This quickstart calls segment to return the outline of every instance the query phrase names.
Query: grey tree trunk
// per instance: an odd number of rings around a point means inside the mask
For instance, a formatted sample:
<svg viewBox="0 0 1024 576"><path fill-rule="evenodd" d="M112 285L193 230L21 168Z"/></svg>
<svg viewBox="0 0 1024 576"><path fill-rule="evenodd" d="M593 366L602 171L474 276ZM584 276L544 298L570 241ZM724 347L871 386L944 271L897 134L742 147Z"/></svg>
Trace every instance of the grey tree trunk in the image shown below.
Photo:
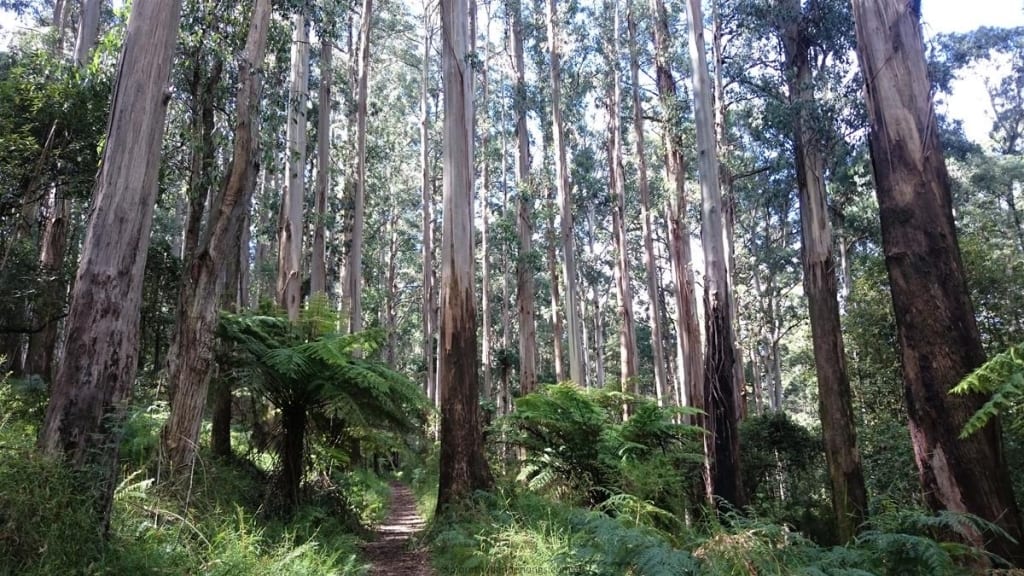
<svg viewBox="0 0 1024 576"><path fill-rule="evenodd" d="M315 199L315 220L310 269L310 294L327 295L326 269L325 223L327 196L331 186L331 141L332 77L333 46L330 38L326 35L326 31L321 30L320 63L321 76L318 99L319 108L317 134L318 138L317 149L317 185Z"/></svg>
<svg viewBox="0 0 1024 576"><path fill-rule="evenodd" d="M523 20L521 0L511 0L509 9L512 13L512 36L515 73L515 95L516 129L518 149L516 161L518 204L517 229L518 242L517 281L517 299L520 340L519 344L520 390L523 395L535 390L537 385L536 364L537 351L536 334L534 267L532 256L532 245L533 225L532 218L533 192L530 177L530 156L527 120L527 100L525 77L524 37L526 30Z"/></svg>
<svg viewBox="0 0 1024 576"><path fill-rule="evenodd" d="M94 193L93 209L86 235L67 318L63 360L55 379L38 442L41 452L65 458L74 468L97 473L87 488L98 496L97 507L100 528L106 532L117 474L118 434L137 370L139 319L144 271L157 189L169 75L176 41L181 6L178 0L136 0L132 7L112 99L106 146Z"/></svg>
<svg viewBox="0 0 1024 576"><path fill-rule="evenodd" d="M586 387L586 375L583 364L582 343L582 330L579 317L579 309L573 227L572 202L569 185L569 168L567 164L564 130L561 106L561 42L559 35L557 0L547 0L547 20L551 90L551 99L555 160L556 182L560 207L560 222L563 257L563 272L565 283L565 312L567 328L570 375L572 381L582 387Z"/></svg>
<svg viewBox="0 0 1024 576"><path fill-rule="evenodd" d="M348 290L351 306L350 310L349 331L353 333L362 331L362 320L363 249L365 218L365 207L367 184L367 167L366 138L368 110L368 89L370 58L370 37L373 15L373 0L363 0L363 5L360 26L360 38L358 48L358 72L356 102L356 164L355 191L351 245L348 264Z"/></svg>
<svg viewBox="0 0 1024 576"><path fill-rule="evenodd" d="M659 405L666 406L674 404L673 397L667 378L661 319L661 312L656 265L652 234L652 218L646 152L643 109L640 94L638 42L635 15L634 1L630 0L627 15L628 38L630 61L631 94L633 106L633 124L638 174L638 186L640 198L647 290L651 308L650 319L652 330L652 344L656 393Z"/></svg>
<svg viewBox="0 0 1024 576"><path fill-rule="evenodd" d="M81 67L87 65L98 37L100 13L104 0L81 0L80 10L74 57L77 64Z"/></svg>
<svg viewBox="0 0 1024 576"><path fill-rule="evenodd" d="M804 288L807 295L819 395L819 408L832 492L832 500L840 541L846 543L855 537L867 514L867 495L859 452L840 320L835 262L832 253L832 235L825 189L825 160L810 113L815 103L814 84L806 26L812 24L805 17L799 0L788 0L783 7L784 23L779 27L787 65L787 80L790 102L794 110L793 135L801 218Z"/></svg>
<svg viewBox="0 0 1024 576"><path fill-rule="evenodd" d="M445 398L442 402L440 472L437 504L439 511L445 506L469 498L475 490L487 490L493 482L484 454L479 403L474 266L473 227L473 137L471 124L473 115L472 72L468 58L468 30L469 10L467 0L441 0L442 37L442 70L444 101L443 173L444 199L441 266L440 370Z"/></svg>
<svg viewBox="0 0 1024 576"><path fill-rule="evenodd" d="M223 297L229 278L226 272L232 266L239 268L240 243L256 182L259 164L259 109L261 94L261 68L265 53L271 10L271 0L256 0L245 47L239 66L240 83L237 94L237 115L234 131L233 154L228 175L211 208L210 217L195 255L186 273L192 280L185 289L175 338L177 362L169 363L168 380L171 391L171 413L161 432L162 454L171 478L188 478L194 462L213 363L217 308ZM237 270L232 287L236 291L239 274Z"/></svg>
<svg viewBox="0 0 1024 576"><path fill-rule="evenodd" d="M704 301L706 342L704 364L704 389L709 433L705 442L709 463L713 494L736 506L741 506L744 502L739 465L739 449L738 411L734 365L734 333L730 308L729 285L723 230L723 211L710 80L707 66L702 13L700 0L686 0L689 28L690 52L693 68L692 81L698 152L698 166L702 196L702 239L705 263L705 292Z"/></svg>
<svg viewBox="0 0 1024 576"><path fill-rule="evenodd" d="M308 96L309 62L309 46L307 21L304 13L300 12L293 17L293 33L291 55L291 86L289 92L289 108L286 132L286 184L281 205L281 217L279 227L279 244L277 293L278 303L292 321L298 319L301 303L301 273L303 204L305 185L305 158L307 131L306 103Z"/></svg>

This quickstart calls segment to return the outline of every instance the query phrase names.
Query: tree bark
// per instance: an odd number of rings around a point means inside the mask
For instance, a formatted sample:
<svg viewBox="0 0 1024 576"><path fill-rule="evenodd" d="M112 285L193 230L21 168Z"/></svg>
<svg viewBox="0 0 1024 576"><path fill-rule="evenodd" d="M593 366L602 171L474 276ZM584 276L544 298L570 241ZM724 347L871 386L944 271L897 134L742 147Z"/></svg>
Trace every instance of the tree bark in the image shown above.
<svg viewBox="0 0 1024 576"><path fill-rule="evenodd" d="M351 300L349 331L353 333L362 331L362 309L361 304L363 277L362 267L365 218L365 206L367 186L367 161L366 140L368 109L368 84L370 61L370 35L372 27L373 9L373 0L364 0L360 25L360 38L358 46L358 72L356 102L356 168L355 191L351 247L349 254L348 290Z"/></svg>
<svg viewBox="0 0 1024 576"><path fill-rule="evenodd" d="M293 31L291 55L291 73L286 134L286 168L287 180L282 200L279 229L277 297L279 306L287 312L289 318L293 321L298 319L301 303L302 265L302 221L305 184L305 167L307 128L306 102L308 97L309 59L309 44L307 23L305 13L299 12L293 16Z"/></svg>
<svg viewBox="0 0 1024 576"><path fill-rule="evenodd" d="M517 301L520 339L519 346L520 381L520 394L529 394L537 388L536 361L537 352L536 335L534 266L532 242L533 228L532 218L533 192L530 180L530 163L529 136L527 122L527 98L525 78L524 38L526 33L522 12L521 0L510 0L509 8L512 12L512 34L515 74L515 94L516 128L518 151L516 162L518 205L517 228L518 243L517 278Z"/></svg>
<svg viewBox="0 0 1024 576"><path fill-rule="evenodd" d="M1000 427L996 421L964 440L958 436L965 423L986 401L981 395L952 396L947 391L986 360L966 283L953 216L949 179L939 139L916 4L893 0L853 0L858 56L866 83L872 161L880 213L883 245L897 327L911 439L926 501L931 508L972 513L997 524L1015 541L991 535L987 542L978 533L971 541L1019 566L1024 565L1024 537L1003 451Z"/></svg>
<svg viewBox="0 0 1024 576"><path fill-rule="evenodd" d="M95 471L97 480L88 487L98 495L97 509L101 531L107 532L117 471L119 429L137 371L139 317L145 264L157 190L161 146L167 102L168 81L176 40L181 6L178 0L136 0L132 7L113 95L105 150L97 180L92 211L67 318L63 360L54 383L38 443L41 452L66 458L75 469Z"/></svg>
<svg viewBox="0 0 1024 576"><path fill-rule="evenodd" d="M330 136L332 104L332 75L333 45L326 29L322 29L320 52L320 83L318 99L319 110L317 134L318 138L317 149L317 185L315 199L315 220L310 270L310 294L326 295L327 289L326 277L327 273L326 261L325 226L327 197L331 184L331 140Z"/></svg>
<svg viewBox="0 0 1024 576"><path fill-rule="evenodd" d="M431 188L429 154L429 82L432 35L430 17L425 9L424 22L424 46L421 82L420 121L420 147L422 202L422 277L423 287L422 320L422 343L426 375L424 384L427 396L433 401L436 397L436 382L433 313L434 306L433 221L432 213L433 196Z"/></svg>
<svg viewBox="0 0 1024 576"><path fill-rule="evenodd" d="M100 13L103 0L82 0L79 17L74 56L79 67L87 66L98 37Z"/></svg>
<svg viewBox="0 0 1024 576"><path fill-rule="evenodd" d="M442 72L444 99L443 149L444 159L443 183L444 189L440 337L440 364L445 398L442 403L440 473L437 505L439 513L446 506L468 498L474 491L490 489L492 478L484 455L479 402L475 293L473 267L473 137L471 125L473 113L472 72L468 58L468 30L469 9L467 0L441 0L442 37Z"/></svg>
<svg viewBox="0 0 1024 576"><path fill-rule="evenodd" d="M835 263L832 252L832 235L825 190L825 161L809 112L815 102L814 79L809 58L810 41L806 36L807 21L799 0L788 0L783 9L785 19L780 32L785 53L790 104L793 108L794 149L801 218L804 288L807 297L819 395L819 411L832 492L832 500L840 541L844 543L853 539L867 515L867 496L859 452L840 320Z"/></svg>
<svg viewBox="0 0 1024 576"><path fill-rule="evenodd" d="M570 375L571 380L579 386L586 387L586 374L584 370L582 348L582 331L579 316L579 309L573 227L573 218L571 192L569 185L569 168L567 164L561 97L561 42L559 35L557 0L547 0L547 20L551 90L551 100L555 161L556 183L559 198L560 214L561 242L563 254L563 272L565 283L565 312L567 328Z"/></svg>
<svg viewBox="0 0 1024 576"><path fill-rule="evenodd" d="M704 370L701 353L701 336L696 310L695 284L692 263L689 226L686 221L687 202L685 189L686 171L681 130L681 108L671 67L670 39L667 15L663 0L651 0L651 11L654 15L653 33L655 49L656 80L661 106L665 117L666 167L670 187L673 192L667 211L669 216L669 253L671 258L675 285L678 380L679 396L685 405L704 410L705 406L703 390ZM704 426L704 417L695 417L692 423Z"/></svg>
<svg viewBox="0 0 1024 576"><path fill-rule="evenodd" d="M239 86L236 98L237 108L232 159L227 177L211 208L209 221L203 233L199 249L186 270L189 279L175 338L177 362L169 363L168 380L171 391L171 414L161 433L162 451L171 477L188 477L194 462L213 363L214 337L217 320L217 305L221 301L228 279L225 269L230 259L238 267L242 230L255 188L259 165L259 109L261 94L261 67L265 52L271 12L270 0L256 0L245 47L239 66ZM232 287L237 291L237 277Z"/></svg>
<svg viewBox="0 0 1024 576"><path fill-rule="evenodd" d="M661 322L661 310L652 233L652 219L646 153L643 110L640 92L638 43L634 1L630 0L627 15L630 61L631 94L633 106L633 124L638 173L638 185L641 211L647 290L651 308L650 319L652 330L652 345L656 394L660 406L669 406L675 403L667 380L663 337Z"/></svg>
<svg viewBox="0 0 1024 576"><path fill-rule="evenodd" d="M690 53L694 72L692 76L695 119L697 131L698 165L702 195L702 236L705 264L705 290L704 301L706 342L704 364L704 389L709 433L706 441L713 494L736 506L742 506L744 502L739 465L739 437L734 366L734 338L723 230L723 211L710 82L706 59L702 13L700 0L686 0L689 23Z"/></svg>

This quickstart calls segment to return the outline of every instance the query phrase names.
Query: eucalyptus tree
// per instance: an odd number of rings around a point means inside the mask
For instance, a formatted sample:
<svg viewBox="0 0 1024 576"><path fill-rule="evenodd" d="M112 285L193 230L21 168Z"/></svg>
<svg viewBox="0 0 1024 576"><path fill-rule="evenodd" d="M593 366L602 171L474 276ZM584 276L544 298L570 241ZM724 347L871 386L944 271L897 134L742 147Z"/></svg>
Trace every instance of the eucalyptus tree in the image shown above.
<svg viewBox="0 0 1024 576"><path fill-rule="evenodd" d="M553 141L555 160L556 186L558 193L560 220L560 237L563 261L563 275L565 283L565 302L568 338L570 379L578 385L586 387L586 375L583 365L582 340L582 328L579 317L579 310L572 202L569 180L562 108L562 79L561 75L562 41L560 37L560 26L556 0L547 0L547 29L549 57Z"/></svg>
<svg viewBox="0 0 1024 576"><path fill-rule="evenodd" d="M286 311L291 321L298 318L301 302L302 269L301 264L303 233L302 223L305 185L307 126L307 107L309 72L309 33L305 7L300 7L293 17L290 85L289 89L285 168L287 179L282 198L279 224L277 298L279 306Z"/></svg>
<svg viewBox="0 0 1024 576"><path fill-rule="evenodd" d="M519 331L519 356L520 392L524 394L532 392L537 386L536 360L537 356L535 291L533 248L533 188L530 176L531 163L529 133L527 122L528 98L526 80L525 37L527 30L524 20L522 0L509 0L507 10L511 19L511 38L515 85L513 99L516 118L515 128L517 144L517 150L515 166L518 210L517 221L518 257L516 265L517 303Z"/></svg>
<svg viewBox="0 0 1024 576"><path fill-rule="evenodd" d="M640 95L640 69L636 11L637 3L633 0L627 0L627 23L630 69L631 98L633 115L632 119L637 170L637 185L639 193L643 241L646 287L651 309L652 346L654 366L655 388L659 405L669 406L675 403L667 378L664 348L664 336L662 332L660 297L658 286L658 273L652 233L652 218L643 104Z"/></svg>
<svg viewBox="0 0 1024 576"><path fill-rule="evenodd" d="M54 382L38 442L41 452L65 458L74 469L95 471L97 475L87 488L96 493L99 524L105 533L109 522L118 458L117 432L130 396L137 369L139 308L160 164L160 153L167 102L166 93L178 29L181 5L177 0L137 0L132 7L115 85L134 89L114 89L105 151L97 179L93 207L74 286L66 329L63 360Z"/></svg>
<svg viewBox="0 0 1024 576"><path fill-rule="evenodd" d="M953 214L949 179L930 92L918 4L891 0L854 0L852 5L857 35L857 52L866 85L873 170L880 213L882 240L896 320L911 439L926 501L930 507L975 514L998 525L1004 532L986 537L970 531L966 539L1021 566L1024 561L1024 537L1004 455L1000 428L995 421L965 439L959 435L964 425L986 400L979 395L952 396L947 392L986 359L967 288Z"/></svg>
<svg viewBox="0 0 1024 576"><path fill-rule="evenodd" d="M347 288L345 292L349 307L349 332L359 332L363 325L362 301L363 281L363 253L367 183L367 147L368 89L371 59L370 46L373 17L373 0L363 0L359 31L355 116L356 123L355 180L351 243L348 258Z"/></svg>
<svg viewBox="0 0 1024 576"><path fill-rule="evenodd" d="M473 90L469 56L469 4L467 0L441 0L442 77L444 97L444 170L443 174L444 200L441 264L440 369L444 399L441 406L441 445L438 508L466 499L475 491L490 488L492 479L484 452L479 401L475 289L473 266Z"/></svg>
<svg viewBox="0 0 1024 576"><path fill-rule="evenodd" d="M738 423L739 407L734 368L734 331L730 306L730 286L727 270L723 230L723 211L712 104L711 86L706 57L703 17L700 0L687 0L686 5L689 22L690 55L692 62L693 99L697 137L697 152L702 198L702 238L705 266L704 307L706 343L704 361L704 388L709 434L705 444L710 470L712 493L735 505L742 505L744 498L739 470L740 452Z"/></svg>
<svg viewBox="0 0 1024 576"><path fill-rule="evenodd" d="M665 143L665 161L668 184L671 194L668 207L669 251L671 258L676 310L677 354L677 396L683 404L702 410L706 407L703 388L704 376L700 328L696 310L696 294L690 243L690 227L687 221L686 174L687 167L683 147L683 100L679 98L672 68L673 50L667 12L663 0L650 0L650 10L652 14L656 80L663 119L663 136ZM697 425L702 424L702 417L696 417Z"/></svg>
<svg viewBox="0 0 1024 576"><path fill-rule="evenodd" d="M259 169L259 118L262 84L261 70L265 54L271 13L270 0L258 0L253 8L246 41L238 66L239 84L235 100L234 141L229 171L213 202L205 229L185 276L192 280L185 284L175 335L175 361L170 363L167 376L171 391L171 414L162 431L162 450L172 476L189 477L196 453L213 363L217 308L228 285L237 291L242 233L249 211ZM228 269L234 269L233 279L229 278Z"/></svg>

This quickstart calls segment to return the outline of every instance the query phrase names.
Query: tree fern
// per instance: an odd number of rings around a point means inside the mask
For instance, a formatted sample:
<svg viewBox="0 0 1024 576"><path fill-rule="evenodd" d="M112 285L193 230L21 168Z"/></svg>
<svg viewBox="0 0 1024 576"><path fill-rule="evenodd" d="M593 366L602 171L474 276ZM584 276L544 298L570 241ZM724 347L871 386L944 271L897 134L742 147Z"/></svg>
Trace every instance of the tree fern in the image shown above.
<svg viewBox="0 0 1024 576"><path fill-rule="evenodd" d="M969 436L984 427L991 420L1001 414L1010 416L1008 425L1018 430L1024 429L1024 421L1021 417L1021 408L1024 404L1024 344L1020 344L994 356L967 377L950 392L957 394L982 394L990 396L988 400L966 424L961 433L961 437Z"/></svg>

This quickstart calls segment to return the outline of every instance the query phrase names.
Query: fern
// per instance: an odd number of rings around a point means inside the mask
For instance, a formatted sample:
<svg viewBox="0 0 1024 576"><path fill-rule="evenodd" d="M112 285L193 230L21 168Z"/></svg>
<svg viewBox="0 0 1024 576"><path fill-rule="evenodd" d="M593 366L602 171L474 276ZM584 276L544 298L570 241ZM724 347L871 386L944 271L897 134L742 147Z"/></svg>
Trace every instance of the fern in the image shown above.
<svg viewBox="0 0 1024 576"><path fill-rule="evenodd" d="M961 438L967 437L983 428L994 418L1002 414L1011 415L1010 426L1017 430L1024 430L1024 420L1020 416L1021 407L1024 406L1024 344L1018 344L991 358L950 391L954 394L981 394L990 396L985 404L968 420L961 433Z"/></svg>

